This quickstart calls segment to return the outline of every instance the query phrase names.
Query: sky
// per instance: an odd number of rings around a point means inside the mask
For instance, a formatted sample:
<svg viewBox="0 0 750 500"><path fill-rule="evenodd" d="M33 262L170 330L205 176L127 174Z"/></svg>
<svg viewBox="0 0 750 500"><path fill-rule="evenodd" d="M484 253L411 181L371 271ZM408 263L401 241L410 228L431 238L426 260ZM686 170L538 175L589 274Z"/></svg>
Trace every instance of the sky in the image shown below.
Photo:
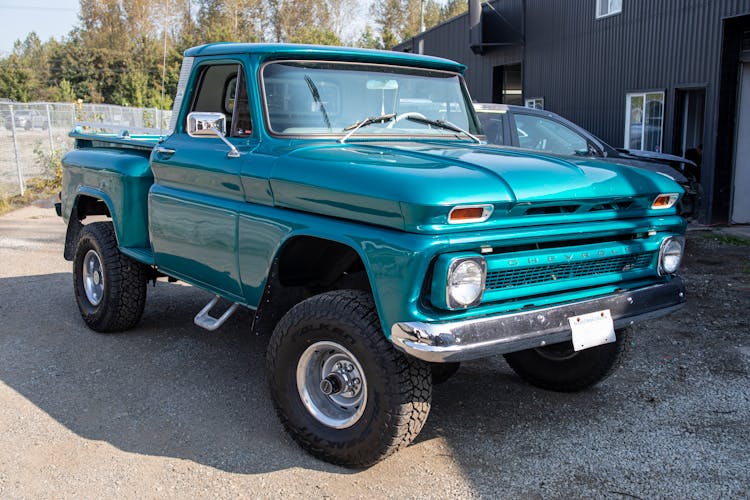
<svg viewBox="0 0 750 500"><path fill-rule="evenodd" d="M79 0L0 0L0 56L7 55L12 50L14 41L18 39L24 39L31 31L35 31L41 40L45 41L52 37L58 39L68 34L78 21Z"/></svg>
<svg viewBox="0 0 750 500"><path fill-rule="evenodd" d="M16 39L24 40L30 32L35 31L42 41L46 41L51 37L58 39L67 35L78 22L79 0L0 0L0 57L8 55L12 49ZM444 4L446 0L439 0L439 4ZM365 6L370 3L364 2Z"/></svg>

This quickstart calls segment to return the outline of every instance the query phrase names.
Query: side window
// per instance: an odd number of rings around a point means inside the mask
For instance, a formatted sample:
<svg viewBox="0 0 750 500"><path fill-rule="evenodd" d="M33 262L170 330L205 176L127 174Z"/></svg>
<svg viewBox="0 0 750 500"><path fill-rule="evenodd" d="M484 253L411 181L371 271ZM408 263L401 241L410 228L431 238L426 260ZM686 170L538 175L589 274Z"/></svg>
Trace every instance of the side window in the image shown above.
<svg viewBox="0 0 750 500"><path fill-rule="evenodd" d="M538 150L551 153L567 155L585 154L588 149L588 143L585 138L567 127L552 120L543 117L523 114L514 114L520 147L528 149Z"/></svg>
<svg viewBox="0 0 750 500"><path fill-rule="evenodd" d="M247 84L244 73L240 65L236 82L236 87L232 118L231 136L236 137L249 137L252 133L252 129L250 116L249 103Z"/></svg>
<svg viewBox="0 0 750 500"><path fill-rule="evenodd" d="M249 103L246 80L244 76L243 66L236 64L220 64L203 67L201 71L197 88L190 111L211 112L223 113L227 119L227 135L231 137L248 137L252 131L249 108Z"/></svg>
<svg viewBox="0 0 750 500"><path fill-rule="evenodd" d="M489 144L505 145L510 143L504 136L504 124L507 116L505 112L486 112L478 111L477 115L479 119L484 133Z"/></svg>

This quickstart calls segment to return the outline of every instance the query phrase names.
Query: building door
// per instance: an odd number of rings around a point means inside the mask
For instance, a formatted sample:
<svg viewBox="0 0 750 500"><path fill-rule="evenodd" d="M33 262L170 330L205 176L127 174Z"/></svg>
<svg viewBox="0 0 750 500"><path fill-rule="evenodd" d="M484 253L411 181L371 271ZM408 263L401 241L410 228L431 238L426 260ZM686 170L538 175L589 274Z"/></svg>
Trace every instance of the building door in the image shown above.
<svg viewBox="0 0 750 500"><path fill-rule="evenodd" d="M493 69L493 103L498 103L523 106L522 77L522 64L511 64L513 65L495 66Z"/></svg>
<svg viewBox="0 0 750 500"><path fill-rule="evenodd" d="M732 223L750 224L750 196L747 196L747 190L750 185L750 138L750 62L744 62L741 66L741 72L737 110L737 126L735 144L733 186L732 206L730 219Z"/></svg>
<svg viewBox="0 0 750 500"><path fill-rule="evenodd" d="M702 158L704 123L705 97L706 93L705 89L677 89L676 97L673 145L675 154L686 157L694 162L700 167Z"/></svg>

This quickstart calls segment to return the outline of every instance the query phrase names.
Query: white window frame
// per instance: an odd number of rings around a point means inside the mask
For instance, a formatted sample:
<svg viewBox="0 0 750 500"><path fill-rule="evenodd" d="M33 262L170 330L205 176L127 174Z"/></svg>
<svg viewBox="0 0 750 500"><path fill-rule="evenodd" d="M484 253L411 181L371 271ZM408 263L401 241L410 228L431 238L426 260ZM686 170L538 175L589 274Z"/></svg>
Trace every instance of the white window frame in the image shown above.
<svg viewBox="0 0 750 500"><path fill-rule="evenodd" d="M620 14L622 11L622 4L623 0L596 0L595 11L595 15L596 19L605 18L614 15Z"/></svg>
<svg viewBox="0 0 750 500"><path fill-rule="evenodd" d="M651 151L644 149L644 136L646 128L646 119L645 115L646 109L646 96L652 94L660 94L662 98L660 103L662 103L660 120L661 124L661 130L660 139L657 152L663 151L664 131L664 118L666 103L666 92L663 90L651 90L653 91L631 92L626 94L626 108L625 119L624 142L624 148L631 149L630 145L631 111L631 98L635 96L641 96L643 99L643 111L644 115L641 121L642 125L641 132L641 146L639 150L644 151Z"/></svg>
<svg viewBox="0 0 750 500"><path fill-rule="evenodd" d="M545 109L544 106L544 98L542 97L533 97L535 98L531 98L525 99L525 107L535 109Z"/></svg>

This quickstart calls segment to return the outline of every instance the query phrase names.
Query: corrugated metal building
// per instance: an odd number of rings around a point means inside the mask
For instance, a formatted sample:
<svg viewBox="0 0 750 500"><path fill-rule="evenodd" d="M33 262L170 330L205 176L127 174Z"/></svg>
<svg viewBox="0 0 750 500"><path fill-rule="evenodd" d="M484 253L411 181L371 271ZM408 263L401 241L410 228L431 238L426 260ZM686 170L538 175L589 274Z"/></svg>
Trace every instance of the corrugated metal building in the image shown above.
<svg viewBox="0 0 750 500"><path fill-rule="evenodd" d="M701 158L701 182L705 191L699 217L704 222L750 222L750 100L750 0L496 0L492 2L469 1L470 11L400 44L396 49L454 59L467 65L466 78L472 97L479 102L500 102L544 107L581 125L614 146L659 151Z"/></svg>

